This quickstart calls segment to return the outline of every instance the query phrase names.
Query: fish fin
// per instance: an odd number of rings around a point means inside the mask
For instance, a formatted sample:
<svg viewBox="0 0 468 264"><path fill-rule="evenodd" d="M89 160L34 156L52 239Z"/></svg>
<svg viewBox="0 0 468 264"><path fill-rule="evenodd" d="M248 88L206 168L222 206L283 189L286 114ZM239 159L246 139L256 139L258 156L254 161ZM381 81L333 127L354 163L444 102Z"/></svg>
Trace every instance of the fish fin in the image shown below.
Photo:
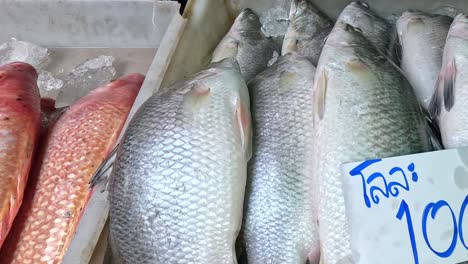
<svg viewBox="0 0 468 264"><path fill-rule="evenodd" d="M239 98L236 104L236 119L239 130L241 141L242 146L245 151L246 151L247 159L248 160L251 158L252 154L252 148L251 143L252 139L251 126L251 119L249 110L247 108Z"/></svg>
<svg viewBox="0 0 468 264"><path fill-rule="evenodd" d="M56 109L52 112L47 114L47 129L50 130L57 122L64 113L68 110L69 106L65 106L65 107L58 108Z"/></svg>
<svg viewBox="0 0 468 264"><path fill-rule="evenodd" d="M429 107L429 112L432 118L436 118L440 115L442 108L442 101L445 109L448 113L453 106L455 102L455 92L454 87L456 79L456 72L457 74L455 59L453 59L447 64L443 65L443 66L437 80L435 90L430 102Z"/></svg>
<svg viewBox="0 0 468 264"><path fill-rule="evenodd" d="M326 104L326 96L328 81L328 77L326 72L324 69L319 75L317 81L316 79L315 94L315 99L314 97L315 102L314 107L316 115L319 117L319 120L322 120L324 116Z"/></svg>
<svg viewBox="0 0 468 264"><path fill-rule="evenodd" d="M424 118L425 116L426 126L426 132L429 138L429 143L434 150L439 150L443 149L443 147L441 143L441 137L440 130L437 123L434 121L425 113Z"/></svg>
<svg viewBox="0 0 468 264"><path fill-rule="evenodd" d="M456 68L455 59L452 59L451 63L446 67L445 76L447 78L444 82L444 105L447 112L449 112L453 106L454 104L454 87L456 79Z"/></svg>
<svg viewBox="0 0 468 264"><path fill-rule="evenodd" d="M431 118L435 120L439 115L441 111L441 102L442 104L441 96L441 92L443 83L442 76L442 72L441 72L438 77L435 87L434 92L431 98L428 108L429 114Z"/></svg>
<svg viewBox="0 0 468 264"><path fill-rule="evenodd" d="M89 182L89 189L92 189L97 185L103 182L107 185L109 176L112 170L116 156L118 148L120 145L120 143L118 143L109 154L106 159L102 162L95 172L91 178ZM104 191L108 188L104 188L103 191Z"/></svg>

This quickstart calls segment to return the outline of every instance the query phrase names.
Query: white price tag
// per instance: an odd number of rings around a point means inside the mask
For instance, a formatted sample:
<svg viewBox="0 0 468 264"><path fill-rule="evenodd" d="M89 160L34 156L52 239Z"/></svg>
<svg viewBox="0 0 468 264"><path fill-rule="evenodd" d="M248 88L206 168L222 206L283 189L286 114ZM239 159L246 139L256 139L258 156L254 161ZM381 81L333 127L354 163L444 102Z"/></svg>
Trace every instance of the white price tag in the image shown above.
<svg viewBox="0 0 468 264"><path fill-rule="evenodd" d="M349 220L353 253L356 263L391 264L397 263L420 264L432 263L443 264L452 264L468 261L468 148L463 148L381 159L343 165L343 187L345 194L347 215Z"/></svg>

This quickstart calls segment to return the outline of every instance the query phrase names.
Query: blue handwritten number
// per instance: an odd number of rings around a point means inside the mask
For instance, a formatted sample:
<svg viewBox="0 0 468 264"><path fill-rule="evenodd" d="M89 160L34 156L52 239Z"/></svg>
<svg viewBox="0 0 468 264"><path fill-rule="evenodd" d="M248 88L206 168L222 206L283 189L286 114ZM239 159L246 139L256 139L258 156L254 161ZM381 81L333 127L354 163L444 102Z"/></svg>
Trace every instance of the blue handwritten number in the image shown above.
<svg viewBox="0 0 468 264"><path fill-rule="evenodd" d="M462 225L463 227L463 219L466 208L468 204L468 194L465 198L465 199L462 204L460 211L458 227L459 231L459 236L462 243L465 248L468 249L468 247L466 244L464 239Z"/></svg>
<svg viewBox="0 0 468 264"><path fill-rule="evenodd" d="M436 254L440 257L445 258L450 256L453 252L455 248L457 241L457 224L455 216L453 211L449 204L445 201L441 200L436 203L429 203L424 210L423 214L422 223L423 235L426 243L429 248ZM452 215L454 231L452 242L447 250L442 252L439 252L433 249L428 239L427 232L427 218L430 213L432 219L434 219L437 213L440 208L445 206L450 209Z"/></svg>
<svg viewBox="0 0 468 264"><path fill-rule="evenodd" d="M409 235L413 253L414 261L415 264L419 264L418 255L416 244L415 236L412 222L411 215L408 205L405 200L402 200L398 211L396 216L400 221L406 214L406 218L408 229Z"/></svg>

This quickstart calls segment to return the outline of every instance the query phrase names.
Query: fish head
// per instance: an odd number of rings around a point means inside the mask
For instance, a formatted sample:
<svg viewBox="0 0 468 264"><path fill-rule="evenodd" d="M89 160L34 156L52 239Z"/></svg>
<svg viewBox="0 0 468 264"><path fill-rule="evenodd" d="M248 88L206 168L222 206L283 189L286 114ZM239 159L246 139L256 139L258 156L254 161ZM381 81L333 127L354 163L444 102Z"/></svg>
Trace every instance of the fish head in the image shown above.
<svg viewBox="0 0 468 264"><path fill-rule="evenodd" d="M239 14L234 23L232 27L232 28L241 32L246 31L260 31L262 25L259 18L251 9L247 8L246 8Z"/></svg>
<svg viewBox="0 0 468 264"><path fill-rule="evenodd" d="M291 4L290 13L290 17L292 17L292 19L302 16L305 14L307 14L308 8L309 10L312 6L308 0L293 0Z"/></svg>
<svg viewBox="0 0 468 264"><path fill-rule="evenodd" d="M337 21L337 22L333 30L336 33L330 34L328 38L327 43L334 46L348 47L352 45L354 46L361 45L365 46L366 45L370 45L369 41L364 37L360 28L354 26L343 21Z"/></svg>
<svg viewBox="0 0 468 264"><path fill-rule="evenodd" d="M372 11L367 3L359 2L355 1L348 5L342 12L337 21L343 21L353 26L362 30L364 36L368 37L371 43L384 52L387 47L388 41L390 41L391 34L391 28L388 22L384 19Z"/></svg>

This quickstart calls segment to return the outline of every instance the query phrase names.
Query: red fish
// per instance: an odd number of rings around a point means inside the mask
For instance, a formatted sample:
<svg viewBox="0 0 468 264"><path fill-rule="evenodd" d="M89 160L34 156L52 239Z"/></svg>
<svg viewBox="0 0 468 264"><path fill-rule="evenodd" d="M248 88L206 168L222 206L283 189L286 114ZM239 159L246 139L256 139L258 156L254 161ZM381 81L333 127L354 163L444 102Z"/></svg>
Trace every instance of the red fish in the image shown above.
<svg viewBox="0 0 468 264"><path fill-rule="evenodd" d="M28 177L32 161L33 153L36 146L39 129L40 119L40 100L39 91L37 85L37 72L31 65L19 62L15 62L0 67L0 247L1 247L11 227L19 209L23 199L23 194Z"/></svg>
<svg viewBox="0 0 468 264"><path fill-rule="evenodd" d="M12 231L0 253L1 262L21 264L31 263L38 264L45 263L50 264L61 263L75 231L89 196L90 192L88 183L98 167L106 158L112 150L144 79L141 74L131 74L94 90L78 101L62 114L49 128L45 144L40 147L39 164L35 168L27 188L27 194Z"/></svg>

